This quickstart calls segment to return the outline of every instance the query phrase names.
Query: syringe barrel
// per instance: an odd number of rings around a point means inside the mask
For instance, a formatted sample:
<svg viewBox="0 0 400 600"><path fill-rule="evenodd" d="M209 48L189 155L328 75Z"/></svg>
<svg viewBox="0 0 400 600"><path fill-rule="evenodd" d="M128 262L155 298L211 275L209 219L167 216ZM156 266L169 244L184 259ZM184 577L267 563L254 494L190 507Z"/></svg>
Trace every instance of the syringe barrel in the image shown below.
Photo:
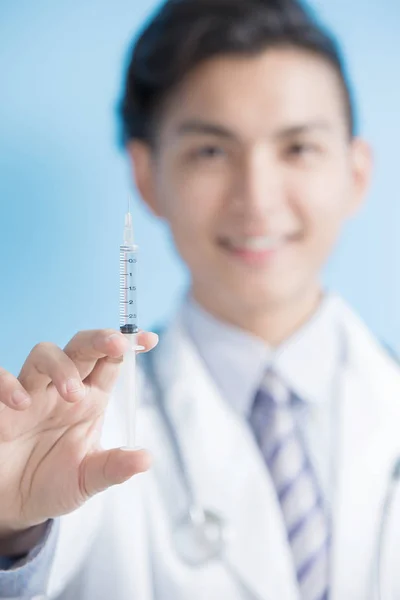
<svg viewBox="0 0 400 600"><path fill-rule="evenodd" d="M137 269L138 245L122 245L120 248L120 332L127 334L133 334L138 332L137 296Z"/></svg>

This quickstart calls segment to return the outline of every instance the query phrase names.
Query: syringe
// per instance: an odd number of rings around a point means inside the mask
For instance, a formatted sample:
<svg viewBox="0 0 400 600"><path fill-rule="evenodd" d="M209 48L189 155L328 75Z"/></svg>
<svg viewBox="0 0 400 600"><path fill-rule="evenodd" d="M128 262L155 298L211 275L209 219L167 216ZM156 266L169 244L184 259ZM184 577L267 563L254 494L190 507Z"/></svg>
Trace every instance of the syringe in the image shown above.
<svg viewBox="0 0 400 600"><path fill-rule="evenodd" d="M138 246L134 242L134 236L130 205L128 201L128 211L125 217L123 243L120 247L120 331L129 339L130 347L124 356L121 375L121 392L123 397L126 438L125 444L126 448L135 448L137 394L136 389L136 357L138 327L137 322L137 285L136 280Z"/></svg>

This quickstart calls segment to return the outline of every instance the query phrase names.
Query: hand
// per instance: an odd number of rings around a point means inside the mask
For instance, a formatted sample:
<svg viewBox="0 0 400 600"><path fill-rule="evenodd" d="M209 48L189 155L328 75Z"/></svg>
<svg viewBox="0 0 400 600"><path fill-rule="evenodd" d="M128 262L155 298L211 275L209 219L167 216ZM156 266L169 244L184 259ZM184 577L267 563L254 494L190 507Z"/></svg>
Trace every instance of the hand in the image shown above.
<svg viewBox="0 0 400 600"><path fill-rule="evenodd" d="M118 376L119 368L129 344L122 334L113 330L79 332L63 350L49 343L38 344L29 355L17 379L0 368L0 537L7 537L53 518L73 511L93 495L148 469L150 464L149 457L145 451L101 450L99 443L103 418L110 393ZM148 351L158 343L156 334L142 332L138 336L138 343Z"/></svg>

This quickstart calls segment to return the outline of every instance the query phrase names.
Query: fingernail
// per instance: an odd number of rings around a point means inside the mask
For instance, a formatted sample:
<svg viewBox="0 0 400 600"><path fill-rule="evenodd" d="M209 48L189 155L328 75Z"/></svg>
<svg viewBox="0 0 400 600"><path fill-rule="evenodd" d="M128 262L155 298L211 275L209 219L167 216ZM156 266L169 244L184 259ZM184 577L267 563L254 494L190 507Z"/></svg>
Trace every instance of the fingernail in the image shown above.
<svg viewBox="0 0 400 600"><path fill-rule="evenodd" d="M83 398L85 394L85 389L82 385L80 381L76 379L69 379L66 383L66 389L68 393L73 394L77 397L79 397Z"/></svg>
<svg viewBox="0 0 400 600"><path fill-rule="evenodd" d="M30 404L30 397L26 394L20 390L15 390L12 395L12 400L15 406L21 406Z"/></svg>
<svg viewBox="0 0 400 600"><path fill-rule="evenodd" d="M121 333L114 333L107 337L105 341L108 342L113 341L115 339L125 339Z"/></svg>
<svg viewBox="0 0 400 600"><path fill-rule="evenodd" d="M135 348L136 351L141 351L145 350L145 347L140 345L137 345Z"/></svg>
<svg viewBox="0 0 400 600"><path fill-rule="evenodd" d="M135 452L140 451L145 449L142 447L136 446L132 448L132 447L123 446L118 449L125 452Z"/></svg>

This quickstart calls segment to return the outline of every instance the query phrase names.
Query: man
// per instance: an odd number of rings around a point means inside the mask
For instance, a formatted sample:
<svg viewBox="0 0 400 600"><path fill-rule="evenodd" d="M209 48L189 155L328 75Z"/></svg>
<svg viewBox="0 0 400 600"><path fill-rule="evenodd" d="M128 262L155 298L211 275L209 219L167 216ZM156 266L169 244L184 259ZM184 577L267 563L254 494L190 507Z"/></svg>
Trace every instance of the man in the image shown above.
<svg viewBox="0 0 400 600"><path fill-rule="evenodd" d="M357 211L366 193L371 167L369 146L356 135L352 99L338 51L332 39L295 0L171 0L165 3L141 34L132 54L122 106L123 136L139 193L155 214L169 223L178 251L190 270L192 286L175 320L161 336L160 347L143 358L141 442L153 454L153 467L147 474L96 496L100 492L150 467L146 451L100 450L100 427L126 344L121 334L113 331L79 332L64 349L40 343L28 357L17 380L5 372L1 374L0 457L0 539L3 570L0 574L0 597L46 594L57 599L246 599L284 600L365 599L371 595L381 508L391 467L400 451L397 429L400 385L399 371L343 301L323 290L319 275L345 221ZM111 446L118 437L118 425L109 411L103 428ZM157 344L154 334L142 333L139 341L148 351ZM394 545L385 565L397 557L400 537L393 521ZM394 573L390 581L399 594L400 578Z"/></svg>

